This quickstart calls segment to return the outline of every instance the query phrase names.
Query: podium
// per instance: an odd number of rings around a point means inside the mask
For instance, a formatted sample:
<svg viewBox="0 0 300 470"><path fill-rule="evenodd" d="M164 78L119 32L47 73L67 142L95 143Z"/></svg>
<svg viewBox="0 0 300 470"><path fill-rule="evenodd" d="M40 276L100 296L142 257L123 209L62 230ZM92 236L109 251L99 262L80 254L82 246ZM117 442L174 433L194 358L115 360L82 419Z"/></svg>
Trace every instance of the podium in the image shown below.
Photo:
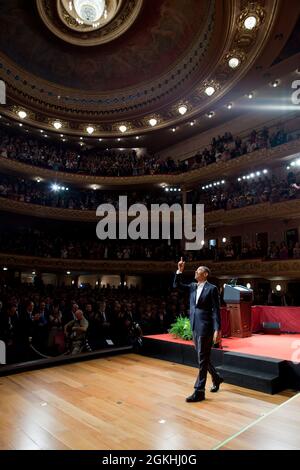
<svg viewBox="0 0 300 470"><path fill-rule="evenodd" d="M233 286L231 285L225 284L224 291L224 300L230 313L230 318L231 336L238 337L242 338L251 336L251 306L253 299L253 289L247 289L246 287L237 285Z"/></svg>

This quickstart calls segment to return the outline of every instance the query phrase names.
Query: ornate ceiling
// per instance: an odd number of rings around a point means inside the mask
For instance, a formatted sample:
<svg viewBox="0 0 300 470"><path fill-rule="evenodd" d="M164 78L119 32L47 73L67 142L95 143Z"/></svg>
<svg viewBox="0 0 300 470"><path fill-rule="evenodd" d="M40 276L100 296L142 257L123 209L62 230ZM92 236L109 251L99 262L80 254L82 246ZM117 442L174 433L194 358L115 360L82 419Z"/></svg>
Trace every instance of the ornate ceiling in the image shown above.
<svg viewBox="0 0 300 470"><path fill-rule="evenodd" d="M282 0L261 0L253 3L243 0L147 0L106 0L104 13L100 20L84 22L78 17L74 1L58 0L0 0L0 23L5 26L0 29L0 76L7 84L8 105L2 113L20 119L16 113L21 109L27 113L26 122L37 127L71 135L88 135L86 128L90 128L94 137L117 137L123 135L119 127L123 125L124 135L140 135L189 121L212 110L219 100L229 95L233 88L241 85L249 72L255 70L258 61L264 54L266 67L271 64L284 46L284 42L271 43L274 33L281 21L285 40L289 35L297 19L299 8L296 0L290 0L295 6L295 15L283 23L282 14L284 6ZM256 17L256 26L250 30L245 27L245 21L249 16ZM214 93L208 97L205 91L209 87L213 87ZM232 68L229 64L230 59L235 59L236 67ZM56 129L52 127L56 120L62 125ZM181 104L186 112L181 115L178 109ZM151 118L157 121L155 126L148 125Z"/></svg>

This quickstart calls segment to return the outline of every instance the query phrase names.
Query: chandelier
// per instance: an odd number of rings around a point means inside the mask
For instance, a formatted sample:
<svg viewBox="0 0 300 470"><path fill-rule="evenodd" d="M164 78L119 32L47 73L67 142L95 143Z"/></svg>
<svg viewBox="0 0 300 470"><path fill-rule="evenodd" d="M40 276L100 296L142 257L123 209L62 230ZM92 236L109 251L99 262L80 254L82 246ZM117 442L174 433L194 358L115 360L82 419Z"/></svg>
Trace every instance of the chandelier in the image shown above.
<svg viewBox="0 0 300 470"><path fill-rule="evenodd" d="M73 0L74 10L75 8L76 13L80 19L86 24L90 25L100 20L105 12L106 3L105 0Z"/></svg>

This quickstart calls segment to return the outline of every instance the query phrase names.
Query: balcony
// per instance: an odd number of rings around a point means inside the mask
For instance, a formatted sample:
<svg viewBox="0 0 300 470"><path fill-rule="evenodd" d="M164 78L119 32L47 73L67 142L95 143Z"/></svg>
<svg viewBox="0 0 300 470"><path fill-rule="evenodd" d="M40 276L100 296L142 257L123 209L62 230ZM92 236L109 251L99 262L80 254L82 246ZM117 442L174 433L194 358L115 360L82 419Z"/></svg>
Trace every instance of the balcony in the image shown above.
<svg viewBox="0 0 300 470"><path fill-rule="evenodd" d="M177 263L170 261L155 261L147 260L143 261L127 260L89 260L46 258L0 253L0 266L4 266L13 270L30 270L34 269L43 272L65 273L67 269L73 273L101 273L118 274L122 273L129 274L153 274L157 273L169 275L177 270ZM253 278L272 279L276 272L276 276L285 279L298 279L300 270L300 259L263 261L259 259L216 262L209 260L199 261L191 263L186 263L186 269L187 277L193 278L193 273L199 264L208 266L211 269L213 277L227 279L232 277L245 278Z"/></svg>

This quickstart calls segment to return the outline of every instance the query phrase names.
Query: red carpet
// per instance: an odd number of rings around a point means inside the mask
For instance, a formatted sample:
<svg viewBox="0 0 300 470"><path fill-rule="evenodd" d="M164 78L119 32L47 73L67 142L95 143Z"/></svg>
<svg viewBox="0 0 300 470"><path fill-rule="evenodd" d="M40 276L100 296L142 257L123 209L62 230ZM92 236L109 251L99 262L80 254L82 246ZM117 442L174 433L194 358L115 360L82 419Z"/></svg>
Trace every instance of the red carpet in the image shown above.
<svg viewBox="0 0 300 470"><path fill-rule="evenodd" d="M248 338L239 338L231 337L222 339L222 343L224 351L232 351L241 353L267 357L286 360L296 362L300 362L300 334L282 334L278 336L269 335L255 334ZM164 341L180 343L181 344L189 344L193 346L193 341L186 341L175 338L169 334L161 334L159 335L150 335L145 337Z"/></svg>

